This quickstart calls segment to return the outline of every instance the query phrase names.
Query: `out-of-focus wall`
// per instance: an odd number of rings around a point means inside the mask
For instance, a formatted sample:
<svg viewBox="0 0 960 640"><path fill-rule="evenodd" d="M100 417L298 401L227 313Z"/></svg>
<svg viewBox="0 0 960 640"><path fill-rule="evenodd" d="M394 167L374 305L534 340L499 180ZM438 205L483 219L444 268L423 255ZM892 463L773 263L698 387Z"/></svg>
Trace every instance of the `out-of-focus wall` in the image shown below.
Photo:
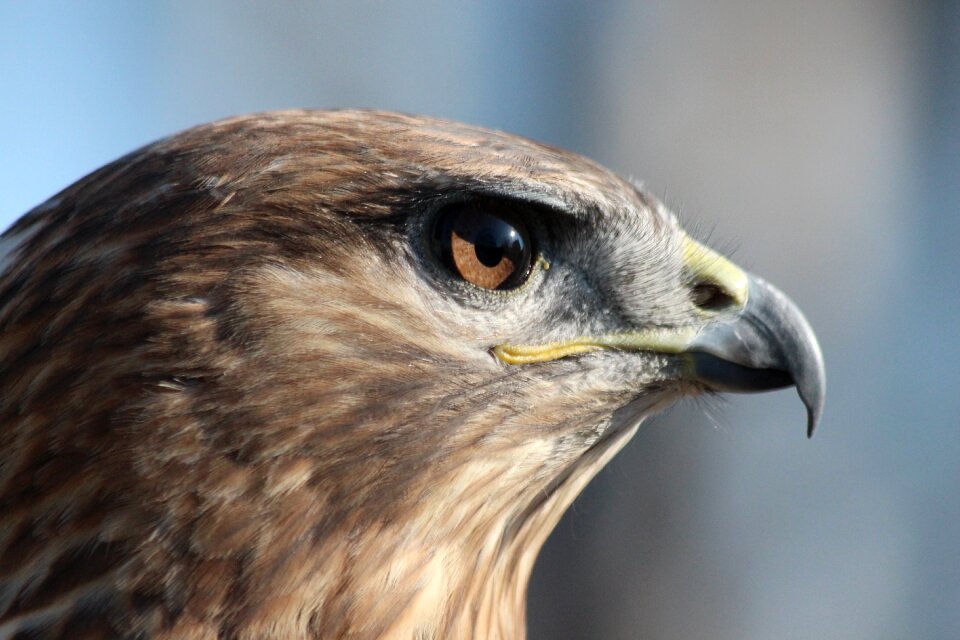
<svg viewBox="0 0 960 640"><path fill-rule="evenodd" d="M706 3L689 1L515 2L165 3L0 2L0 227L88 171L156 137L215 117L269 108L363 106L428 113L501 128L580 151L644 182L702 236L789 292L810 316L825 349L829 380L827 411L817 437L804 441L802 407L792 392L689 403L650 423L577 502L548 544L534 574L529 622L532 638L960 638L960 285L960 180L960 11L956 3L835 0Z"/></svg>

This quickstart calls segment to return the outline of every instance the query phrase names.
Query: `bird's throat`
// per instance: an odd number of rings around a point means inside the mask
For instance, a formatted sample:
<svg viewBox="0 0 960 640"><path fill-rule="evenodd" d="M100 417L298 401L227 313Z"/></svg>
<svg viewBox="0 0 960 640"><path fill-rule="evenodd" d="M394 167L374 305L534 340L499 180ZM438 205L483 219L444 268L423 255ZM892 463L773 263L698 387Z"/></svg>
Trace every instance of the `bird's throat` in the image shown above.
<svg viewBox="0 0 960 640"><path fill-rule="evenodd" d="M640 424L638 420L609 432L557 476L528 493L522 508L487 519L466 520L446 538L449 543L393 555L401 561L391 572L395 575L406 573L414 588L405 597L407 605L387 629L387 637L470 638L495 638L512 639L525 637L525 616L527 587L539 551L567 508L596 474L633 436ZM402 559L421 558L417 568ZM474 512L482 514L482 508Z"/></svg>

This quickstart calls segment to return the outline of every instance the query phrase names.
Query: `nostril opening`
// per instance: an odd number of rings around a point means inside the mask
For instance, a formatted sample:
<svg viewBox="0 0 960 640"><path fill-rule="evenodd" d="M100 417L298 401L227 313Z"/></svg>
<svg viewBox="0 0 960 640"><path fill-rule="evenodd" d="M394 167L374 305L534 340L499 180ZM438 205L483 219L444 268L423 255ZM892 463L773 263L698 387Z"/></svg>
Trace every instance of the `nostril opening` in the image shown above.
<svg viewBox="0 0 960 640"><path fill-rule="evenodd" d="M706 283L700 283L693 286L691 295L693 303L699 308L710 311L717 311L728 308L734 304L735 300L720 287L714 284Z"/></svg>

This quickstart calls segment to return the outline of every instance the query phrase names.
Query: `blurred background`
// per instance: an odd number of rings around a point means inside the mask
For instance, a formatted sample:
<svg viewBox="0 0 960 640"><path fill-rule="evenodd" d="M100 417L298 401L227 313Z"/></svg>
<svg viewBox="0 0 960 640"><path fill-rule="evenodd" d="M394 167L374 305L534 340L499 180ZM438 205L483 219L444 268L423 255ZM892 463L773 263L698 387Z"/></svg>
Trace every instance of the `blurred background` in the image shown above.
<svg viewBox="0 0 960 640"><path fill-rule="evenodd" d="M818 331L830 375L825 417L814 440L805 440L803 407L792 391L683 405L648 424L574 504L543 551L532 582L528 622L531 638L678 639L827 639L960 638L960 9L956 1L827 0L694 2L683 0L420 2L131 2L59 3L0 1L0 228L76 179L135 147L188 126L232 114L285 107L377 107L446 117L510 131L572 149L637 179L679 212L689 229L792 294Z"/></svg>

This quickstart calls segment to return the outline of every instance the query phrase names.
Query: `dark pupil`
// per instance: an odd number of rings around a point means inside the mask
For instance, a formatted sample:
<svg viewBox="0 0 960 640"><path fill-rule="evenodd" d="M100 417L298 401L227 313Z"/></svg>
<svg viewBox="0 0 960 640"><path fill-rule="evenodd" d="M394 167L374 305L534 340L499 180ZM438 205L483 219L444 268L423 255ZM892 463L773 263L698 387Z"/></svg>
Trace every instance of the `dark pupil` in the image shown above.
<svg viewBox="0 0 960 640"><path fill-rule="evenodd" d="M474 238L477 258L484 266L493 267L500 263L504 255L513 256L513 261L517 262L516 258L522 251L518 235L515 230L508 226L501 220L488 218L488 222L494 223L479 231Z"/></svg>
<svg viewBox="0 0 960 640"><path fill-rule="evenodd" d="M504 257L508 258L515 264L519 266L524 250L522 239L514 227L505 220L490 214L478 212L464 212L453 225L454 231L474 244L477 258L484 266L493 267L499 264Z"/></svg>

